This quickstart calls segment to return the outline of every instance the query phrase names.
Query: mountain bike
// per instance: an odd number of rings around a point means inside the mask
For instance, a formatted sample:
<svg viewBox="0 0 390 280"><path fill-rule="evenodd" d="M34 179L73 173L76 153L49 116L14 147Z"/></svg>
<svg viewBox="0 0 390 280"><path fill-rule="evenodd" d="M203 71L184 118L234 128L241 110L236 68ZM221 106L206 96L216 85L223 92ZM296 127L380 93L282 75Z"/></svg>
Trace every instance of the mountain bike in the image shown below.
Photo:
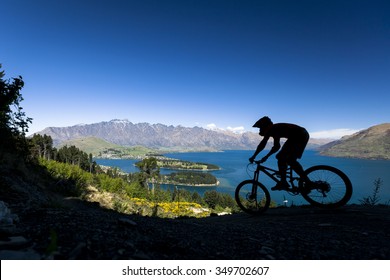
<svg viewBox="0 0 390 280"><path fill-rule="evenodd" d="M325 165L318 165L308 168L305 172L311 182L306 182L294 173L291 167L288 167L286 175L290 186L286 191L292 195L302 195L303 198L312 205L323 208L335 208L345 205L350 199L352 195L352 184L348 176L338 169L334 167ZM281 180L279 171L262 165L260 161L253 161L256 166L252 180L244 180L236 187L235 194L235 199L238 205L243 211L254 215L263 213L269 208L271 200L270 194L267 188L259 181L260 173L263 173L277 183ZM249 168L253 164L248 164L247 169L247 173Z"/></svg>

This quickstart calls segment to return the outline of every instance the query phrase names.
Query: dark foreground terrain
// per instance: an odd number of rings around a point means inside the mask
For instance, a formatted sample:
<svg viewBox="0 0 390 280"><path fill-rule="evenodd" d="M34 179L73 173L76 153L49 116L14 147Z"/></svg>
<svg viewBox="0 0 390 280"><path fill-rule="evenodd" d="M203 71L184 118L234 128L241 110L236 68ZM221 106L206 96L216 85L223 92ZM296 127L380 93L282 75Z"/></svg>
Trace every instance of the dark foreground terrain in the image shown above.
<svg viewBox="0 0 390 280"><path fill-rule="evenodd" d="M55 207L35 207L28 209L22 205L9 203L8 207L17 217L19 221L11 225L0 226L0 259L7 259L280 259L390 259L390 207L377 207L348 206L335 210L325 210L301 207L271 209L262 216L252 217L246 214L239 214L198 219L193 218L183 219L161 219L122 214L101 208L96 204L84 202L76 199L65 199Z"/></svg>

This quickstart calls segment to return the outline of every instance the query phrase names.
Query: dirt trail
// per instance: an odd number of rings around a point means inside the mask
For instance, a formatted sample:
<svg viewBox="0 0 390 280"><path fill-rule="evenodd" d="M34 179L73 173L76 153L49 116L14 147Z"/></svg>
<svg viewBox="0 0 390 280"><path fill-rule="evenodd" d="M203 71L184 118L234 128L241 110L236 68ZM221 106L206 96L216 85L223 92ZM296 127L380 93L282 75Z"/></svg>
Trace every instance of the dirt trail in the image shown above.
<svg viewBox="0 0 390 280"><path fill-rule="evenodd" d="M232 215L210 217L201 219L190 218L186 219L161 219L122 214L101 208L96 204L79 201L68 201L65 206L54 208L46 208L32 209L18 213L19 223L12 229L0 229L3 242L0 246L2 259L13 258L22 259L31 258L78 259L390 259L390 207L376 207L348 206L335 210L324 210L313 208L287 208L269 209L263 216L253 217L243 213ZM24 239L18 244L11 244L10 240L17 237Z"/></svg>

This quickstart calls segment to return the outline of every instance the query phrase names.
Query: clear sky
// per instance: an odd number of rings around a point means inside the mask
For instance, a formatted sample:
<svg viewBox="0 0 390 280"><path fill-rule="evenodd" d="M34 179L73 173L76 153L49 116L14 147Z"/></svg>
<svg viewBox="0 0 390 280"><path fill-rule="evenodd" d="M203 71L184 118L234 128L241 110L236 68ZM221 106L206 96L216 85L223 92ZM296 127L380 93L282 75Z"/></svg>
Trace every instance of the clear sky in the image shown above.
<svg viewBox="0 0 390 280"><path fill-rule="evenodd" d="M251 125L263 115L268 115L275 122L292 122L306 127L313 136L334 136L390 121L390 0L363 0L256 0L89 0L0 0L1 15L0 60L8 78L21 75L25 82L23 107L28 116L34 118L29 132L35 132L49 126L66 126L119 119L127 119L134 123L144 122L174 125L212 127L252 131ZM322 131L337 131L323 135Z"/></svg>

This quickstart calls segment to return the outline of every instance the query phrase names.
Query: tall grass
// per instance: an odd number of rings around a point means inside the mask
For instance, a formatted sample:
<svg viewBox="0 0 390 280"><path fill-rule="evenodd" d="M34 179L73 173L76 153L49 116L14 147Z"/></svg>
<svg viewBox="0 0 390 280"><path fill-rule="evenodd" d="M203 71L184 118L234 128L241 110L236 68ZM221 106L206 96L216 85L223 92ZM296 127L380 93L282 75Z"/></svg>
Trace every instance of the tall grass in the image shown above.
<svg viewBox="0 0 390 280"><path fill-rule="evenodd" d="M371 195L363 198L363 199L360 200L361 205L368 206L373 206L378 205L381 199L379 195L380 188L381 188L383 184L383 180L380 178L376 178L373 183L374 185L373 190Z"/></svg>

